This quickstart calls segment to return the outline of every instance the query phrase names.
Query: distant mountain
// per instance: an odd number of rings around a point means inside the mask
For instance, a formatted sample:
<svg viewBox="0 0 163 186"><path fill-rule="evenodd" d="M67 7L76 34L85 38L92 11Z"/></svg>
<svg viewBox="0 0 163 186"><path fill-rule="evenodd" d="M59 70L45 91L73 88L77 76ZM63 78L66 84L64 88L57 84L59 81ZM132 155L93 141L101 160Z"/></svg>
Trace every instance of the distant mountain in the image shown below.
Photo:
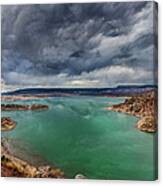
<svg viewBox="0 0 163 186"><path fill-rule="evenodd" d="M116 96L121 95L119 96L132 95L137 93L141 93L147 91L152 90L157 88L157 85L141 85L143 86L137 85L128 85L130 86L124 85L126 86L118 86L114 88L33 88L21 89L13 91L2 93L2 95L27 95L46 94L50 94L51 96L74 95L89 95L100 96L105 95Z"/></svg>

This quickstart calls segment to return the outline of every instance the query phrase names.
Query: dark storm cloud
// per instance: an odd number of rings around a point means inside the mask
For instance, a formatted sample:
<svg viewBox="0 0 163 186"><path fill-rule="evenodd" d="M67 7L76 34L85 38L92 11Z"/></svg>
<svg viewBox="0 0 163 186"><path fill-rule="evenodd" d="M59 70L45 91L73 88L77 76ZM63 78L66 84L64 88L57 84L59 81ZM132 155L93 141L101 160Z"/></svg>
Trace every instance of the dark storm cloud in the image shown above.
<svg viewBox="0 0 163 186"><path fill-rule="evenodd" d="M67 78L70 82L76 79L80 80L87 76L87 81L97 82L91 75L91 74L108 70L115 66L115 68L125 67L126 69L139 68L146 73L152 70L152 61L153 39L154 35L152 21L153 2L135 2L127 3L121 3L67 4L43 5L2 5L2 76L6 83L13 84L27 84L27 81L16 76L30 76L36 80L35 84L40 83L39 77L47 77L47 85L49 80L48 77L52 79L57 79L63 86ZM101 79L101 85L107 86L108 77L103 78L100 74L98 82ZM119 82L115 75L115 81L108 83L108 86ZM150 77L146 77L141 81L151 81ZM137 79L132 83L140 83ZM123 83L128 83L125 78Z"/></svg>

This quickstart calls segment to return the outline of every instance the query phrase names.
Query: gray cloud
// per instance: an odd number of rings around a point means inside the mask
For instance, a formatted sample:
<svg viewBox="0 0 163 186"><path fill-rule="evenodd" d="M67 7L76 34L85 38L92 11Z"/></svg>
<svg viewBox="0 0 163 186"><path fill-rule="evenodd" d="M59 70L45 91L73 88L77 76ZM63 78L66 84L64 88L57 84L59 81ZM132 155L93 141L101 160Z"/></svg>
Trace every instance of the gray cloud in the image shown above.
<svg viewBox="0 0 163 186"><path fill-rule="evenodd" d="M157 46L152 42L157 35L153 30L153 2L133 2L127 3L123 3L65 4L43 5L2 5L2 77L6 84L23 85L29 85L28 79L33 78L33 85L42 85L46 84L52 86L68 86L68 82L72 86L82 85L83 86L97 86L113 86L114 84L129 83L149 83L153 82L151 73L153 69L153 48ZM136 77L131 77L130 80L126 79L127 75L118 75L114 70L114 75L109 69L114 69L118 70L117 66L122 69L130 69L145 72L145 76L141 76L141 79ZM102 71L108 73L102 76ZM43 82L42 76L48 82ZM95 76L100 72L101 76ZM49 81L52 77L53 82ZM137 76L134 72L132 75Z"/></svg>

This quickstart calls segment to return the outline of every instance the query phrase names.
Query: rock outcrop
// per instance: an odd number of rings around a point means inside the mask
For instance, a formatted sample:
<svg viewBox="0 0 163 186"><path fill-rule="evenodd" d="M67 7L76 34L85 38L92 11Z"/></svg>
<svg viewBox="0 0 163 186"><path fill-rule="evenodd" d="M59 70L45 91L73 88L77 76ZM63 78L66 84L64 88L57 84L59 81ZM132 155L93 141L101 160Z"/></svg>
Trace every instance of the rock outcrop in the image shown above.
<svg viewBox="0 0 163 186"><path fill-rule="evenodd" d="M48 105L38 104L27 105L21 104L1 104L1 110L4 111L18 111L33 110L43 110L48 109Z"/></svg>
<svg viewBox="0 0 163 186"><path fill-rule="evenodd" d="M141 130L141 131L150 132L155 132L157 128L154 118L155 117L149 116L144 116L146 117L142 117L137 123L137 128Z"/></svg>
<svg viewBox="0 0 163 186"><path fill-rule="evenodd" d="M116 111L118 112L121 112L139 117L140 119L137 124L137 128L142 131L149 132L155 132L157 129L157 92L155 91L151 91L140 94L139 94L126 99L124 102L116 105L114 105L106 109Z"/></svg>
<svg viewBox="0 0 163 186"><path fill-rule="evenodd" d="M43 110L46 109L44 110L48 109L48 105L36 104L34 104L30 106L29 109L30 110Z"/></svg>
<svg viewBox="0 0 163 186"><path fill-rule="evenodd" d="M14 129L16 126L16 122L9 117L2 117L1 120L1 129L2 131L6 131Z"/></svg>

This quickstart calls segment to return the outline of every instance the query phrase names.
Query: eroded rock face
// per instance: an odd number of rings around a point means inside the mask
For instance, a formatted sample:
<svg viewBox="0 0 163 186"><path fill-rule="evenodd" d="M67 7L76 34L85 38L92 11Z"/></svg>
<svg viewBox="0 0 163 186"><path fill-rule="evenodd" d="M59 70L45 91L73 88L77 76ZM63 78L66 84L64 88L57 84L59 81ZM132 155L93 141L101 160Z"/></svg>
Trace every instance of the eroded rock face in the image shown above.
<svg viewBox="0 0 163 186"><path fill-rule="evenodd" d="M43 110L48 109L48 105L38 104L34 104L30 106L30 105L13 104L1 104L1 110L4 111L18 111L33 110Z"/></svg>
<svg viewBox="0 0 163 186"><path fill-rule="evenodd" d="M2 131L6 131L14 129L16 126L16 122L9 117L2 117L1 120L1 129Z"/></svg>

